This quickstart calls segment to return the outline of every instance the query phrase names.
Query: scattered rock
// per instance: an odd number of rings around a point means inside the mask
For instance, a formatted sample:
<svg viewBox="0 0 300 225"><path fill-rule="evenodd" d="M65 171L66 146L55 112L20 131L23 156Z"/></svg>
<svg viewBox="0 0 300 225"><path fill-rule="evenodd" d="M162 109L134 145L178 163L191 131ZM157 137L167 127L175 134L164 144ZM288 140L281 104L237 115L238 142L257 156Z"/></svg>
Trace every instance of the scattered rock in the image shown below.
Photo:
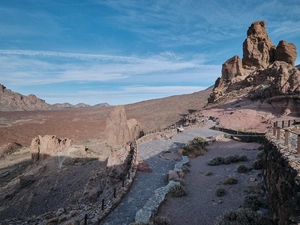
<svg viewBox="0 0 300 225"><path fill-rule="evenodd" d="M145 172L148 173L152 172L152 169L149 167L148 166L145 162L139 162L138 165L137 170L141 172Z"/></svg>

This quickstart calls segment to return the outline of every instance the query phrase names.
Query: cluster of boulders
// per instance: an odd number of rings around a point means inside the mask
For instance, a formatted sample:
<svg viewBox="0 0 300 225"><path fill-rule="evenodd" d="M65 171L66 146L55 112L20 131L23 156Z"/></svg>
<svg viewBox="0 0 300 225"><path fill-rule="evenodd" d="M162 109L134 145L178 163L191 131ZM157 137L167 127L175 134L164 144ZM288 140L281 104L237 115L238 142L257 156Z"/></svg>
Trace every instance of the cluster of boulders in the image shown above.
<svg viewBox="0 0 300 225"><path fill-rule="evenodd" d="M280 41L277 46L274 46L267 33L265 20L252 23L247 32L247 37L243 44L243 56L242 60L236 55L226 61L222 66L222 76L216 80L213 90L208 100L209 103L219 102L226 99L228 95L238 91L241 94L242 89L250 93L250 97L254 99L265 99L274 96L300 94L300 70L294 65L297 55L296 46L283 40Z"/></svg>
<svg viewBox="0 0 300 225"><path fill-rule="evenodd" d="M34 163L40 160L49 156L57 156L58 153L66 150L71 147L71 146L74 141L73 139L69 139L65 138L66 139L61 139L57 137L54 135L46 135L43 137L39 135L38 137L33 138L30 149L31 151L31 156Z"/></svg>

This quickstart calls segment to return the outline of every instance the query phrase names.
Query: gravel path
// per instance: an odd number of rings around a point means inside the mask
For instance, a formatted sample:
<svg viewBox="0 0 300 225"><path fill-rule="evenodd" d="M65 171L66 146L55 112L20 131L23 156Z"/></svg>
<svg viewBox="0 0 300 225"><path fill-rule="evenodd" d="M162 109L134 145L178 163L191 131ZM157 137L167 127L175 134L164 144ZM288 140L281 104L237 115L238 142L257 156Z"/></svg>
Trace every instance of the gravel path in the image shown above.
<svg viewBox="0 0 300 225"><path fill-rule="evenodd" d="M162 206L160 207L159 216L165 216L170 219L172 225L196 224L199 225L210 225L214 224L219 216L229 209L238 209L242 203L245 187L252 186L261 180L259 175L260 171L253 170L245 174L237 173L236 168L240 165L244 165L250 167L252 162L255 160L258 150L255 150L261 145L257 143L247 143L226 139L225 138L209 146L209 150L205 155L190 160L191 168L190 166L191 172L186 175L185 180L185 184L187 192L186 196L179 198L173 198L169 196ZM207 162L215 156L222 156L224 157L236 154L241 155L245 155L248 157L248 161L226 165L212 166L208 166ZM222 182L229 177L233 177L238 179L238 184L232 185L223 185ZM227 194L223 197L216 197L216 191L219 188L224 188ZM208 171L213 175L207 176Z"/></svg>
<svg viewBox="0 0 300 225"><path fill-rule="evenodd" d="M205 128L197 128L174 135L172 139L168 140L151 140L143 143L138 146L139 156L139 161L145 161L153 171L150 173L144 173L138 172L132 187L130 191L122 202L101 224L110 225L126 225L134 221L135 215L138 210L143 207L143 206L152 194L154 190L165 185L165 176L169 170L174 168L175 162L160 157L163 152L167 150L176 151L188 141L197 136L208 137L221 135L223 133Z"/></svg>

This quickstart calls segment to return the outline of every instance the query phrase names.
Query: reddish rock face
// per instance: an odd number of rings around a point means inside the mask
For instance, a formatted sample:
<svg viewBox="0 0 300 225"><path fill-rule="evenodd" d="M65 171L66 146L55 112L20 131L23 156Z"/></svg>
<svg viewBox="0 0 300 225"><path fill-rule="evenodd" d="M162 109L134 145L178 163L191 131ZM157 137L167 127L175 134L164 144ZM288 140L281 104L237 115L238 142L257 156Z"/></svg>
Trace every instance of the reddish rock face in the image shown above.
<svg viewBox="0 0 300 225"><path fill-rule="evenodd" d="M282 40L281 40L276 48L275 56L275 60L278 61L283 61L288 63L292 65L294 65L295 61L296 61L297 55L296 47L295 45L291 43L287 43L286 41Z"/></svg>
<svg viewBox="0 0 300 225"><path fill-rule="evenodd" d="M284 41L280 41L277 47L273 46L271 41L268 37L265 21L259 21L251 24L247 32L247 38L243 44L243 56L242 63L238 56L235 56L227 60L222 66L222 76L216 80L214 88L207 102L211 103L229 100L232 97L237 95L246 94L253 99L264 99L280 95L291 95L300 93L300 71L294 65L297 55L296 48L294 44Z"/></svg>
<svg viewBox="0 0 300 225"><path fill-rule="evenodd" d="M139 138L142 132L141 125L134 119L127 120L127 118L124 106L117 106L110 114L109 118L106 121L105 135L105 139L109 145L115 146L122 145L123 145L129 141Z"/></svg>
<svg viewBox="0 0 300 225"><path fill-rule="evenodd" d="M273 62L274 60L275 47L273 46L272 42L269 38L266 29L266 22L264 21L259 21L252 23L247 32L247 37L243 44L243 65L250 66L254 66L258 68L267 68L269 64Z"/></svg>
<svg viewBox="0 0 300 225"><path fill-rule="evenodd" d="M226 61L222 66L222 79L227 82L229 82L234 78L238 76L242 76L244 74L244 70L242 66L242 61L241 61L239 56L234 56Z"/></svg>

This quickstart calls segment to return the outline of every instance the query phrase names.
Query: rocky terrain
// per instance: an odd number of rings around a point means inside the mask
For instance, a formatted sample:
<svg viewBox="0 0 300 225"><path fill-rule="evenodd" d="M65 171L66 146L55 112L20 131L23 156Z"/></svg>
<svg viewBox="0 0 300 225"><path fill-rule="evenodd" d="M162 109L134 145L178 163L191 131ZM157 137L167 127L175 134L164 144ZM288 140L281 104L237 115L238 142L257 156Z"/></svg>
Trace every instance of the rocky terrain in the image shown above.
<svg viewBox="0 0 300 225"><path fill-rule="evenodd" d="M223 64L221 77L217 79L213 88L187 95L175 96L116 107L100 107L105 105L99 105L100 108L88 107L84 104L78 104L76 108L67 103L50 106L42 100L33 95L25 96L13 92L0 85L0 190L3 194L0 199L4 203L0 207L0 220L15 217L21 218L28 217L35 218L43 213L43 219L47 220L59 213L61 208L74 215L84 208L98 201L100 196L106 192L112 184L125 177L132 150L137 144L132 140L148 134L143 140L162 138L167 138L170 133L175 132L177 126L189 129L202 126L209 120L214 122L214 126L241 131L264 133L271 128L273 120L280 118L299 118L300 70L294 65L297 55L296 47L292 44L281 40L276 47L268 36L265 21L253 22L247 32L247 37L243 44L243 59L236 55L229 59ZM55 108L64 108L64 110L50 110Z"/></svg>
<svg viewBox="0 0 300 225"><path fill-rule="evenodd" d="M26 111L49 110L55 110L75 108L88 108L92 107L99 108L107 107L111 106L107 103L102 103L92 106L89 105L84 103L79 103L75 105L73 105L69 103L59 103L51 105L47 103L43 100L32 94L25 96L21 94L14 92L11 90L6 88L4 85L0 84L0 111Z"/></svg>

